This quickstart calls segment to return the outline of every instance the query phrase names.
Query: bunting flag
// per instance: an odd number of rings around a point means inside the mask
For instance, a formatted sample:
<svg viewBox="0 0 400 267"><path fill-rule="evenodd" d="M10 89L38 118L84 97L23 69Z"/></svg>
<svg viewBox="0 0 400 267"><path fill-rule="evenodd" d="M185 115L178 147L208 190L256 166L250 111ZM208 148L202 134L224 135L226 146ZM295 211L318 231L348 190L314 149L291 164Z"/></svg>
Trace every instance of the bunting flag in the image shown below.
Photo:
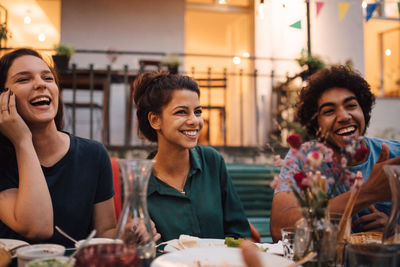
<svg viewBox="0 0 400 267"><path fill-rule="evenodd" d="M379 3L374 3L372 4L367 4L366 11L366 20L368 23L368 21L372 16L372 15Z"/></svg>
<svg viewBox="0 0 400 267"><path fill-rule="evenodd" d="M318 17L319 14L324 4L324 2L317 1L316 4L316 16Z"/></svg>
<svg viewBox="0 0 400 267"><path fill-rule="evenodd" d="M339 15L339 21L341 22L343 20L347 13L350 6L350 3L348 2L340 2L338 3Z"/></svg>
<svg viewBox="0 0 400 267"><path fill-rule="evenodd" d="M301 29L301 20L298 21L290 25L290 27L298 29Z"/></svg>

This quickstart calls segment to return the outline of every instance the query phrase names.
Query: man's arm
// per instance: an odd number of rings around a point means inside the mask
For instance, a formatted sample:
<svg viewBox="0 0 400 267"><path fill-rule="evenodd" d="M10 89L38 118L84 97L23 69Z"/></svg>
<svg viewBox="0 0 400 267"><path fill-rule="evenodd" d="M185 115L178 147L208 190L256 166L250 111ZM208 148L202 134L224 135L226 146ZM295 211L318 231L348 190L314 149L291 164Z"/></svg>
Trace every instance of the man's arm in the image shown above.
<svg viewBox="0 0 400 267"><path fill-rule="evenodd" d="M382 201L390 201L391 199L390 189L388 179L384 173L382 166L390 164L400 164L400 156L387 160L383 160L386 158L381 158L376 165L375 165L367 182L362 185L360 193L353 209L353 214L357 213L362 210L367 208L372 204ZM276 242L281 239L280 229L289 226L294 226L295 222L302 217L301 209L295 196L291 191L275 193L272 204L270 227L272 237L275 243ZM329 200L329 212L342 213L350 196L350 192L346 192ZM388 148L384 145L383 150Z"/></svg>
<svg viewBox="0 0 400 267"><path fill-rule="evenodd" d="M275 194L273 198L271 211L270 224L270 229L272 238L274 242L278 242L281 238L281 230L283 227L294 226L297 220L299 220L302 216L302 211L295 196L293 192L289 191L284 191Z"/></svg>

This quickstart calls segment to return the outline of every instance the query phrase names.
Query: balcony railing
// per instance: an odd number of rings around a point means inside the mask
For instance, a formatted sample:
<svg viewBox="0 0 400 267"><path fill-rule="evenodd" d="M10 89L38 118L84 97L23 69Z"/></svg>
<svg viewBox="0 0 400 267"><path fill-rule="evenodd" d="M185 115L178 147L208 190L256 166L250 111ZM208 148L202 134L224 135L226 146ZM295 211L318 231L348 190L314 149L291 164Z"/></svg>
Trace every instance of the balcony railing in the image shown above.
<svg viewBox="0 0 400 267"><path fill-rule="evenodd" d="M127 65L121 70L115 70L108 66L104 70L94 69L92 64L88 69L81 69L72 63L72 68L59 74L65 108L66 119L66 130L74 134L84 137L98 140L107 145L122 146L127 147L145 144L143 140L139 138L136 128L136 110L133 101L133 91L132 84L139 71L129 70ZM245 99L246 90L254 93L257 85L256 81L259 76L257 72L246 73L242 70L235 72L228 72L226 68L221 72L214 72L212 68L208 68L206 72L198 72L192 67L190 73L184 73L194 78L198 82L201 93L201 103L203 110L204 127L200 139L200 143L215 146L238 145L245 145L245 121L254 120L255 129L248 130L256 133L255 140L259 139L258 133L265 125L260 122L260 115L266 107L266 102L263 106L255 105L250 112L246 106ZM236 101L234 105L228 103L229 94L229 88L236 80L238 84ZM229 127L227 120L230 110L236 114L234 120L236 125ZM234 134L236 140L228 140L228 131L235 131L235 127L239 130ZM255 104L260 101L252 95ZM250 90L244 86L254 86ZM253 145L259 145L254 140ZM252 117L255 113L257 118Z"/></svg>

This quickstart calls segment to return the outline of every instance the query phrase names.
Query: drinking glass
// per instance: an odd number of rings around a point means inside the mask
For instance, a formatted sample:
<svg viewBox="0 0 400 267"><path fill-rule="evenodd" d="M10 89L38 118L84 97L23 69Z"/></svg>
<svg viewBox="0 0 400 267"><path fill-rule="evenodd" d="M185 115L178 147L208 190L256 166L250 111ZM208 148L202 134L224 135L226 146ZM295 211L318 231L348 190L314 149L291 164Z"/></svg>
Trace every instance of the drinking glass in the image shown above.
<svg viewBox="0 0 400 267"><path fill-rule="evenodd" d="M290 260L293 260L294 254L294 249L293 251L294 246L294 242L295 234L294 227L286 227L281 229L282 239L282 243L283 247L284 257Z"/></svg>
<svg viewBox="0 0 400 267"><path fill-rule="evenodd" d="M120 243L108 243L106 244L99 244L89 245L79 250L76 256L75 267L85 267L89 266L104 267L111 267L115 266L124 267L134 266L138 267L141 266L139 258L136 252L136 249Z"/></svg>
<svg viewBox="0 0 400 267"><path fill-rule="evenodd" d="M351 217L349 217L348 220L345 225L346 229L344 235L344 241L338 241L337 239L336 246L336 250L335 263L337 267L342 266L344 265L344 261L345 255L344 255L346 244L347 241L350 236L351 230ZM336 232L340 231L339 230L339 225L342 218L343 213L328 212L327 214L327 218L335 229Z"/></svg>
<svg viewBox="0 0 400 267"><path fill-rule="evenodd" d="M118 163L122 173L124 189L124 202L121 214L117 225L116 238L122 240L125 245L135 249L142 265L143 266L148 266L156 254L155 243L153 239L153 234L147 207L147 188L152 168L155 162L154 160L132 159L119 159Z"/></svg>
<svg viewBox="0 0 400 267"><path fill-rule="evenodd" d="M350 267L354 266L373 267L398 267L400 264L400 250L385 245L379 244L356 244L358 245L349 244L346 248L346 258L345 265Z"/></svg>

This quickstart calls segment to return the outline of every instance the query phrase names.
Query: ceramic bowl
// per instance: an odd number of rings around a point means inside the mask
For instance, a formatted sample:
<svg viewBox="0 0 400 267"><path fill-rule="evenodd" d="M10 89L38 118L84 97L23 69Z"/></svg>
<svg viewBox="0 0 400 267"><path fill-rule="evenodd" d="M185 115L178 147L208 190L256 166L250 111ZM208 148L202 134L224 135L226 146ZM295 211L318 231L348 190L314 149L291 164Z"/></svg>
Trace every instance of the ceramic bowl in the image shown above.
<svg viewBox="0 0 400 267"><path fill-rule="evenodd" d="M41 258L47 258L59 256L63 256L65 252L65 247L60 245L52 244L36 244L38 245L33 245L26 247L21 248L17 250L18 266L19 267L25 267L27 263L33 260Z"/></svg>
<svg viewBox="0 0 400 267"><path fill-rule="evenodd" d="M70 260L69 261L69 257L63 256L55 256L57 257L46 258L42 258L31 261L26 264L26 267L50 266L54 266L54 265L58 266L69 267L73 267L75 262L75 260L74 258Z"/></svg>

